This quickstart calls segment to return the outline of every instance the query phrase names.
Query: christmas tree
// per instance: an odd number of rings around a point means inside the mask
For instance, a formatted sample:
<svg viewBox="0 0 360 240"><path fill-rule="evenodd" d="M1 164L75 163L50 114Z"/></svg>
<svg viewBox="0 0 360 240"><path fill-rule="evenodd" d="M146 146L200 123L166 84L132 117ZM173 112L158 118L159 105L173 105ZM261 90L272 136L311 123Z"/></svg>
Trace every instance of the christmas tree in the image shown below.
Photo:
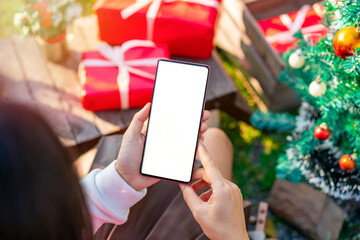
<svg viewBox="0 0 360 240"><path fill-rule="evenodd" d="M324 10L323 23L328 29L328 34L314 45L308 38L299 31L295 35L299 40L297 48L290 51L283 56L288 66L279 76L279 80L293 89L302 100L298 115L294 116L288 113L264 113L257 110L252 117L252 124L259 129L266 129L290 132L283 154L279 159L277 167L277 174L278 178L299 182L305 180L333 197L345 200L350 199L360 200L360 82L360 0L324 1Z"/></svg>

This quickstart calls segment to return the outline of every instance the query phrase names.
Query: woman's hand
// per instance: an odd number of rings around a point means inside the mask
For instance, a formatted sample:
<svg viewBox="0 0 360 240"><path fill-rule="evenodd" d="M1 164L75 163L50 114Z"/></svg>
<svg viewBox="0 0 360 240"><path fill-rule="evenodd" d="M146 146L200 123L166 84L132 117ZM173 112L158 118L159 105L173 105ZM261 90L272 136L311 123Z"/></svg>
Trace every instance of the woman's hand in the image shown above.
<svg viewBox="0 0 360 240"><path fill-rule="evenodd" d="M193 179L200 179L191 185L180 184L184 198L192 213L195 219L200 225L207 237L213 240L221 239L249 239L246 231L242 195L240 189L234 184L223 177L215 164L211 159L206 149L202 143L199 143L198 151L203 167L204 168L198 169L194 172ZM199 196L195 192L210 186L210 189Z"/></svg>
<svg viewBox="0 0 360 240"><path fill-rule="evenodd" d="M146 131L147 127L147 120L149 116L150 106L150 102L142 109L136 113L129 127L125 133L122 142L117 161L116 166L117 171L128 184L136 190L140 190L150 186L159 181L159 179L144 176L140 174L140 168L144 144ZM204 122L210 118L210 112L205 110L203 114L202 124L200 131L200 138L203 138L202 134L207 130L207 124Z"/></svg>

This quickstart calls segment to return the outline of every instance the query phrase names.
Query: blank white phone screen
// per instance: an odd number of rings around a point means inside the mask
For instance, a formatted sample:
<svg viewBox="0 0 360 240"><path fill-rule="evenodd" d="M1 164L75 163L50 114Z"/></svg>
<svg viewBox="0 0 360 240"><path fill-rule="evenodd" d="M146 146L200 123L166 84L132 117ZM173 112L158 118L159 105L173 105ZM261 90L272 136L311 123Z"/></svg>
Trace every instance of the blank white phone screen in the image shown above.
<svg viewBox="0 0 360 240"><path fill-rule="evenodd" d="M152 176L183 182L190 182L197 144L199 130L203 108L209 70L207 66L160 60L158 65L150 115L142 163L141 173Z"/></svg>

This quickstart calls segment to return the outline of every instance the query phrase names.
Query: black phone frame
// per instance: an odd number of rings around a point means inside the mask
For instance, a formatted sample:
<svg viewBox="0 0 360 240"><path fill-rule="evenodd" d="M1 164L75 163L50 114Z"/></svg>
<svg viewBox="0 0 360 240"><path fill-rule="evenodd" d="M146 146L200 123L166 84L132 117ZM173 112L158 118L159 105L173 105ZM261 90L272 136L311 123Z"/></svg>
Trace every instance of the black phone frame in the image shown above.
<svg viewBox="0 0 360 240"><path fill-rule="evenodd" d="M148 121L148 124L150 124L151 112L153 106L152 103L154 95L156 84L157 75L158 69L159 64L161 61L178 63L183 64L199 66L204 67L208 69L208 71L205 89L203 100L202 113L201 113L199 125L197 137L196 148L195 146L194 157L192 167L191 177L193 175L195 161L196 159L196 153L199 141L200 132L203 115L205 108L207 92L211 67L205 64L204 64L189 62L177 60L167 59L159 59L157 63L157 67L155 77L151 104ZM140 168L139 170L141 175L149 177L152 177L164 180L180 183L188 184L192 181L190 176L190 180L185 182L174 179L173 179L142 173L142 169L146 144L147 138L148 128L147 126L145 137L144 145L142 154L142 158Z"/></svg>

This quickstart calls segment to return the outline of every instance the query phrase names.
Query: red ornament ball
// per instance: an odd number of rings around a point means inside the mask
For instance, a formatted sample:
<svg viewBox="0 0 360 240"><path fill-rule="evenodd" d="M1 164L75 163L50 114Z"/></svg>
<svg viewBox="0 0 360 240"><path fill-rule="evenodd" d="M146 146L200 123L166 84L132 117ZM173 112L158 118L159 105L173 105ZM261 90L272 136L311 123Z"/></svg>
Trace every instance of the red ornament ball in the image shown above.
<svg viewBox="0 0 360 240"><path fill-rule="evenodd" d="M314 133L314 137L319 140L323 141L328 139L330 135L330 133L331 133L329 129L325 123L323 123L321 124L315 128Z"/></svg>
<svg viewBox="0 0 360 240"><path fill-rule="evenodd" d="M345 171L350 171L354 169L355 169L356 165L356 161L354 160L353 159L350 154L346 154L342 156L339 161L340 168Z"/></svg>
<svg viewBox="0 0 360 240"><path fill-rule="evenodd" d="M346 27L338 31L335 36L333 40L333 47L335 52L339 57L344 59L348 56L352 56L354 54L351 52L355 52L356 48L360 48L360 33L358 32L356 27L352 26L348 27Z"/></svg>

